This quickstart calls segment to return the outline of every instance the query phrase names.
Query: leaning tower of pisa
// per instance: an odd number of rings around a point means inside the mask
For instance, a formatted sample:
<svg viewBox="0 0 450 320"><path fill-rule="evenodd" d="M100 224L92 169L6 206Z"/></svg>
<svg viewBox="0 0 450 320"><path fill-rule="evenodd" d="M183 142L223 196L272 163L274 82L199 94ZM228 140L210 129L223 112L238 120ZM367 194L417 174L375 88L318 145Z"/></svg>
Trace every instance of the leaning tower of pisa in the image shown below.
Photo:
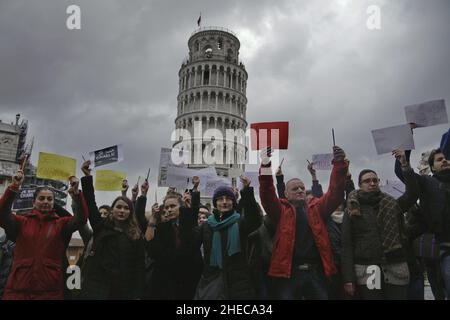
<svg viewBox="0 0 450 320"><path fill-rule="evenodd" d="M200 143L203 151L207 145L204 141L198 142L194 136L194 121L201 121L203 132L211 128L219 129L222 133L225 146L226 129L241 129L245 131L247 127L246 116L247 101L246 92L248 75L243 64L239 59L240 41L232 31L218 27L203 27L195 31L188 40L189 53L183 62L179 72L179 87L177 116L175 120L175 126L190 131L192 150ZM241 159L245 156L245 145L234 142L235 147L230 150L224 147L224 161L228 155L236 160L232 163L214 164L218 176L229 177L231 169L244 169ZM205 168L207 164L203 162L189 165L190 168ZM191 154L191 163L195 162ZM176 147L179 141L172 146ZM227 151L232 153L227 155Z"/></svg>

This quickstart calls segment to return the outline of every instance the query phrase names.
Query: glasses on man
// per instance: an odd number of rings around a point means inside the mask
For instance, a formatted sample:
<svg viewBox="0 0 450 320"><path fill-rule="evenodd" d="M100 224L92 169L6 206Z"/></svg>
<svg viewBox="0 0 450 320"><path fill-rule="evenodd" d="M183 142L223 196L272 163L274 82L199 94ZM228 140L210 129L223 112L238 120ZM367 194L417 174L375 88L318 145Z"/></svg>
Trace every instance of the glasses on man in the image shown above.
<svg viewBox="0 0 450 320"><path fill-rule="evenodd" d="M369 184L371 183L378 184L380 180L377 178L368 178L363 180L362 179L362 183L366 183Z"/></svg>

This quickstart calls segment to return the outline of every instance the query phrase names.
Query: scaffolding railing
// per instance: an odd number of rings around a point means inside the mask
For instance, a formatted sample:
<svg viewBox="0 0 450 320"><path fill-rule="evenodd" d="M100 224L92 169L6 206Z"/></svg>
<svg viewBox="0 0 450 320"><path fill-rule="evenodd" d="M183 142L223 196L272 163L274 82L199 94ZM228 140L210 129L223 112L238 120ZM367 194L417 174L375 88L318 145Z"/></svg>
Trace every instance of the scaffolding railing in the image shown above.
<svg viewBox="0 0 450 320"><path fill-rule="evenodd" d="M231 34L237 38L237 36L232 30L222 27L214 26L211 26L207 27L201 27L195 30L191 35L191 37L195 34L196 34L203 31L214 30L223 31Z"/></svg>

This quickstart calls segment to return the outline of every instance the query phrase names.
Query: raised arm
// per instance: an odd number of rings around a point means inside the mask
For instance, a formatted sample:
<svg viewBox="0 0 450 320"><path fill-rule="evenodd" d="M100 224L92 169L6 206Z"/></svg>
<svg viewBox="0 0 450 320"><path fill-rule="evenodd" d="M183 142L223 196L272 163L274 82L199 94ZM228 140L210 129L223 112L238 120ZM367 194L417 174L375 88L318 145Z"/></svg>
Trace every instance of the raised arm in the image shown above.
<svg viewBox="0 0 450 320"><path fill-rule="evenodd" d="M262 222L262 212L255 198L254 193L254 189L250 186L251 180L243 175L240 177L243 187L240 192L241 196L240 202L240 206L243 210L242 209L241 222L241 228L244 235L247 235L259 228Z"/></svg>
<svg viewBox="0 0 450 320"><path fill-rule="evenodd" d="M416 176L407 159L404 151L400 149L393 150L393 154L400 163L406 189L404 194L397 199L399 205L403 211L406 211L412 207L416 202L419 196L419 185L417 181Z"/></svg>
<svg viewBox="0 0 450 320"><path fill-rule="evenodd" d="M89 214L88 215L91 226L94 231L99 227L100 227L102 223L102 219L96 203L94 188L93 182L93 178L91 174L91 170L89 168L91 162L89 160L84 162L81 169L85 176L81 178L82 192L87 205Z"/></svg>
<svg viewBox="0 0 450 320"><path fill-rule="evenodd" d="M79 189L79 181L76 177L72 177L69 179L70 183L70 187L68 192L72 199L72 205L74 216L64 219L69 219L64 229L63 233L64 232L66 236L71 237L72 233L79 229L87 223L88 215L88 207L84 198L82 194Z"/></svg>
<svg viewBox="0 0 450 320"><path fill-rule="evenodd" d="M145 216L145 211L147 199L147 195L149 187L149 183L146 179L143 184L141 186L141 196L138 197L136 202L135 211L135 215L138 222L140 229L144 234L147 228L148 222Z"/></svg>
<svg viewBox="0 0 450 320"><path fill-rule="evenodd" d="M322 187L317 178L316 171L313 167L313 163L308 163L308 164L307 168L311 175L312 181L312 185L311 192L313 196L317 198L321 198L323 195L323 191Z"/></svg>
<svg viewBox="0 0 450 320"><path fill-rule="evenodd" d="M3 195L0 199L0 227L4 228L6 233L9 238L16 239L19 229L19 217L13 215L11 211L12 205L19 191L24 179L24 175L22 170L18 170L13 177L12 182L5 191Z"/></svg>
<svg viewBox="0 0 450 320"><path fill-rule="evenodd" d="M348 163L345 159L345 153L339 146L334 146L333 149L334 156L333 163L333 167L330 178L330 182L328 190L317 202L321 214L323 219L327 219L336 209L339 205L343 203L344 199L345 179L347 172L348 167Z"/></svg>
<svg viewBox="0 0 450 320"><path fill-rule="evenodd" d="M277 225L279 221L281 209L281 203L276 193L271 172L271 164L270 160L271 154L271 148L265 148L260 154L262 162L259 174L260 192L260 196L262 205L264 209L269 216L274 225Z"/></svg>
<svg viewBox="0 0 450 320"><path fill-rule="evenodd" d="M281 200L281 198L285 198L285 189L284 176L281 167L282 166L278 167L276 174L277 186L276 184L278 196Z"/></svg>

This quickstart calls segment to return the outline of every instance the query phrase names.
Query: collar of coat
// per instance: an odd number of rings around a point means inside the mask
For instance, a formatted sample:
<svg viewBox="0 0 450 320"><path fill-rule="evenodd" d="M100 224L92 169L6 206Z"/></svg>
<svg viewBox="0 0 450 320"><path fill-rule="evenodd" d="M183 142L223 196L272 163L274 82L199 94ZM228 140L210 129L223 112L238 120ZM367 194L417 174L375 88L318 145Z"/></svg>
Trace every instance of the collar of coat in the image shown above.
<svg viewBox="0 0 450 320"><path fill-rule="evenodd" d="M28 217L35 217L41 220L55 220L59 218L60 217L56 214L54 209L51 211L46 213L42 213L42 212L35 208L29 213L25 215Z"/></svg>

